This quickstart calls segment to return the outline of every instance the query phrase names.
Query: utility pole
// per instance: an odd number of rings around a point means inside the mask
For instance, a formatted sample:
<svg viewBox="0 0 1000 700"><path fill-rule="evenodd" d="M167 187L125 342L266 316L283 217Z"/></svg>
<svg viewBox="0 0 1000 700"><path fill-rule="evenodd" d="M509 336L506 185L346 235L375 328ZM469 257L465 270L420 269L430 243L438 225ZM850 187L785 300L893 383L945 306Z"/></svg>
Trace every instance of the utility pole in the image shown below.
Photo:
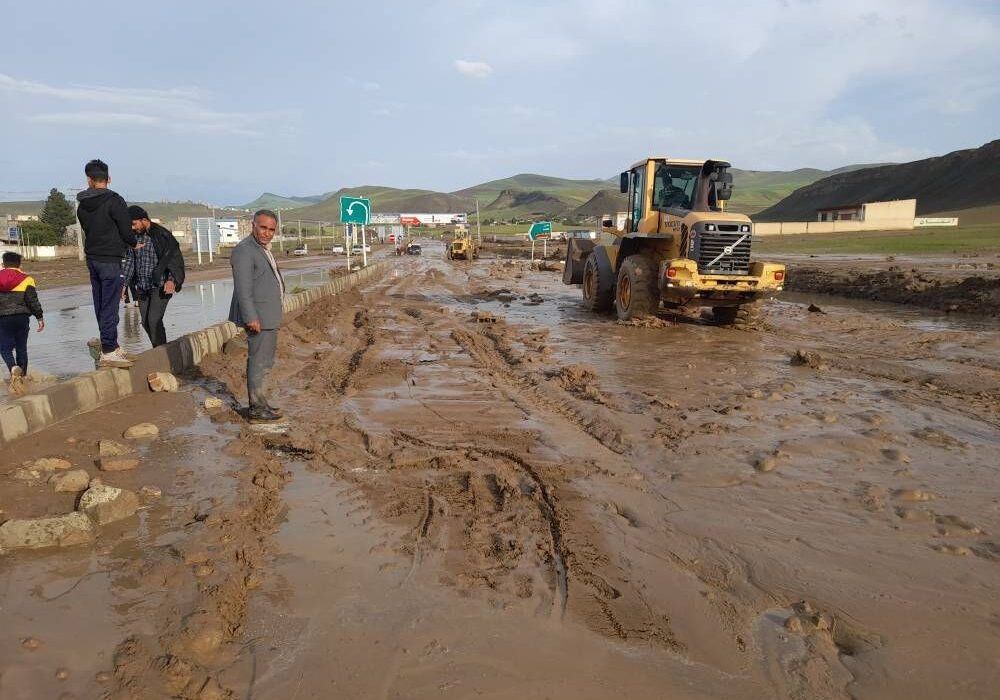
<svg viewBox="0 0 1000 700"><path fill-rule="evenodd" d="M480 222L479 203L477 198L476 201L476 207L477 229L477 233L478 245L481 246L482 244L481 231Z"/></svg>
<svg viewBox="0 0 1000 700"><path fill-rule="evenodd" d="M278 236L280 252L284 253L283 240L283 233L281 217L281 210L280 207L277 211Z"/></svg>

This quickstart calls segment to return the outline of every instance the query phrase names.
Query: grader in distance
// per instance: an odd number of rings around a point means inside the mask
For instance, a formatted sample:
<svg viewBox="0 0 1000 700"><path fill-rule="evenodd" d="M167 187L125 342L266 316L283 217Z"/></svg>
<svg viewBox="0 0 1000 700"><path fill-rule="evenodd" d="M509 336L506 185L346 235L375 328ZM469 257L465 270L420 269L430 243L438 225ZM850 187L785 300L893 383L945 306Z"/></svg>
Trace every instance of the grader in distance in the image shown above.
<svg viewBox="0 0 1000 700"><path fill-rule="evenodd" d="M474 260L479 258L479 248L477 244L471 237L468 232L456 231L454 239L446 246L446 256L448 260Z"/></svg>
<svg viewBox="0 0 1000 700"><path fill-rule="evenodd" d="M725 202L732 197L733 188L729 162L718 160L686 160L652 157L640 160L620 175L620 191L629 195L627 216L621 229L608 219L601 220L601 240L570 239L562 282L582 285L584 305L592 311L606 312L614 309L619 319L626 321L656 314L661 304L668 309L682 310L694 306L710 307L715 321L721 325L748 327L757 324L760 298L784 289L785 265L750 260L753 224L746 215L725 212Z"/></svg>

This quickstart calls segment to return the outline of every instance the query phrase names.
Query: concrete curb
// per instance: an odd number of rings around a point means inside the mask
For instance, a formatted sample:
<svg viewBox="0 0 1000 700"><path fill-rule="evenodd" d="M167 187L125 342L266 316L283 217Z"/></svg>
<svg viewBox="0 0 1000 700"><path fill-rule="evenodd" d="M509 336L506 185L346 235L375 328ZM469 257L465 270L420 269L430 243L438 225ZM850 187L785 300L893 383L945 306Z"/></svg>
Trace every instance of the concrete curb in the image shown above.
<svg viewBox="0 0 1000 700"><path fill-rule="evenodd" d="M227 321L188 334L157 348L141 353L131 369L106 368L82 374L30 395L0 406L0 446L74 416L87 412L134 394L149 391L146 380L147 374L159 371L178 373L198 365L206 355L221 351L225 342L237 335L241 329ZM285 313L300 311L321 298L341 293L369 280L389 268L388 262L383 260L371 264L366 268L335 279L322 286L284 297L283 306Z"/></svg>

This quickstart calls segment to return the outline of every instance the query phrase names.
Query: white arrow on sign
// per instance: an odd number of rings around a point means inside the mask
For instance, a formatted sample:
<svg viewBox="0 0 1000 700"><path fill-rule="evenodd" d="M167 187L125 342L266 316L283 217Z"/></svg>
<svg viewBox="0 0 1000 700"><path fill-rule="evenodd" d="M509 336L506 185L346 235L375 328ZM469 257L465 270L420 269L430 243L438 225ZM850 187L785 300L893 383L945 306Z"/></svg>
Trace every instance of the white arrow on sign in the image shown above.
<svg viewBox="0 0 1000 700"><path fill-rule="evenodd" d="M349 215L353 216L353 208L356 206L362 206L365 210L364 220L367 222L370 217L370 213L369 209L367 205L360 201L353 201L347 206L346 210Z"/></svg>

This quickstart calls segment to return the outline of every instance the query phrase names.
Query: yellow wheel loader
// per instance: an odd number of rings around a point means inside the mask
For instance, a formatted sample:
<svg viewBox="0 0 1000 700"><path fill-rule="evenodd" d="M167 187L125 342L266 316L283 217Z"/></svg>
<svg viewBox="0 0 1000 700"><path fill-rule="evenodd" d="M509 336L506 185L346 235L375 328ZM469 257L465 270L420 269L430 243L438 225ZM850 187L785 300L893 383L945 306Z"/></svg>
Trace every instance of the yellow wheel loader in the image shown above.
<svg viewBox="0 0 1000 700"><path fill-rule="evenodd" d="M608 218L602 219L600 240L570 239L562 282L582 285L584 305L593 311L615 311L621 321L655 314L662 304L667 309L681 309L694 306L709 306L718 324L750 327L756 323L760 298L784 289L785 265L750 260L753 226L748 216L726 212L723 205L733 192L730 163L719 160L682 160L658 157L641 160L620 176L620 192L629 194L629 210L621 228Z"/></svg>
<svg viewBox="0 0 1000 700"><path fill-rule="evenodd" d="M450 260L473 260L479 258L479 249L477 245L468 234L457 233L456 236L446 249L446 257Z"/></svg>

